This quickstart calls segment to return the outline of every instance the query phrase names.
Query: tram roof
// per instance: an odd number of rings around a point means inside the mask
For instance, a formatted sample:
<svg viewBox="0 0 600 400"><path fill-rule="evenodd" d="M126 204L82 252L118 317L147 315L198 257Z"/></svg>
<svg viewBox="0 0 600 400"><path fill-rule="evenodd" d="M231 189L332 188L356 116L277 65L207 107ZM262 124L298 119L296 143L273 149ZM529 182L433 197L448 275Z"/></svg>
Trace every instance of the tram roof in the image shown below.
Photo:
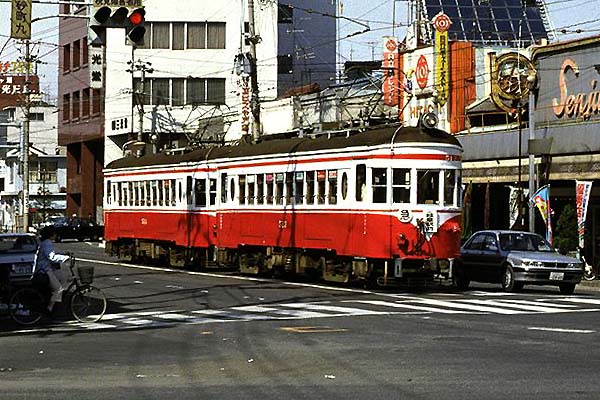
<svg viewBox="0 0 600 400"><path fill-rule="evenodd" d="M393 138L395 144L406 143L431 143L448 144L462 147L456 138L444 131L435 128L413 127L402 127L398 130L398 126L385 126L372 128L347 136L341 132L334 132L338 135L329 135L325 132L315 137L279 139L266 139L253 144L243 143L236 145L196 149L182 154L171 154L163 153L151 154L140 157L129 156L113 161L107 165L107 169L135 167L141 167L151 165L162 165L227 158L249 157L273 154L293 154L314 151L390 144ZM397 129L398 133L394 136Z"/></svg>

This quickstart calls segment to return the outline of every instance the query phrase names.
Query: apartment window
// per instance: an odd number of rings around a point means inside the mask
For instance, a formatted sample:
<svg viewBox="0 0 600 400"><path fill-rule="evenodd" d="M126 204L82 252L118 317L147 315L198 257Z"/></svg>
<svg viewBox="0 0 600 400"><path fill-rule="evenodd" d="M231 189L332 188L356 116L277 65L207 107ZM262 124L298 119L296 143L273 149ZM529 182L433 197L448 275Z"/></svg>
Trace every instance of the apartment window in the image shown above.
<svg viewBox="0 0 600 400"><path fill-rule="evenodd" d="M215 23L207 23L207 49L225 49L225 42L226 36L225 23Z"/></svg>
<svg viewBox="0 0 600 400"><path fill-rule="evenodd" d="M101 105L101 90L99 89L93 89L92 92L92 115L96 115L100 113Z"/></svg>
<svg viewBox="0 0 600 400"><path fill-rule="evenodd" d="M30 113L29 116L30 121L44 121L45 117L44 113Z"/></svg>
<svg viewBox="0 0 600 400"><path fill-rule="evenodd" d="M184 89L185 83L185 79L172 79L172 106L182 106L185 104Z"/></svg>
<svg viewBox="0 0 600 400"><path fill-rule="evenodd" d="M170 24L162 22L155 22L151 24L152 34L151 39L151 43L152 48L157 49L170 49Z"/></svg>
<svg viewBox="0 0 600 400"><path fill-rule="evenodd" d="M82 40L82 60L81 64L83 65L87 65L88 64L89 56L89 50L88 46L87 37L84 37Z"/></svg>
<svg viewBox="0 0 600 400"><path fill-rule="evenodd" d="M80 115L80 93L81 92L77 91L72 93L72 117L74 120L79 119Z"/></svg>
<svg viewBox="0 0 600 400"><path fill-rule="evenodd" d="M73 59L72 61L73 69L77 69L80 67L81 61L81 47L80 40L77 40L73 42Z"/></svg>
<svg viewBox="0 0 600 400"><path fill-rule="evenodd" d="M86 88L82 90L82 117L89 117L90 111L90 88Z"/></svg>
<svg viewBox="0 0 600 400"><path fill-rule="evenodd" d="M279 4L278 7L278 23L292 23L293 21L293 9L291 6L283 4Z"/></svg>
<svg viewBox="0 0 600 400"><path fill-rule="evenodd" d="M185 50L185 23L172 23L172 50Z"/></svg>
<svg viewBox="0 0 600 400"><path fill-rule="evenodd" d="M207 46L205 45L206 39L206 23L187 23L187 49L203 49Z"/></svg>
<svg viewBox="0 0 600 400"><path fill-rule="evenodd" d="M225 79L211 78L213 79L206 79L206 93L207 97L206 98L206 102L212 104L225 104Z"/></svg>
<svg viewBox="0 0 600 400"><path fill-rule="evenodd" d="M67 44L63 46L63 73L67 73L70 71L71 67L71 49L70 44Z"/></svg>
<svg viewBox="0 0 600 400"><path fill-rule="evenodd" d="M169 79L163 78L157 78L152 80L152 105L169 105Z"/></svg>
<svg viewBox="0 0 600 400"><path fill-rule="evenodd" d="M67 94L63 95L63 121L69 121L70 119L70 94Z"/></svg>
<svg viewBox="0 0 600 400"><path fill-rule="evenodd" d="M29 168L30 168L29 173L30 181L37 183L56 183L57 181L56 171L57 171L57 161L39 161L31 160Z"/></svg>
<svg viewBox="0 0 600 400"><path fill-rule="evenodd" d="M136 94L134 97L134 104L139 105L141 98L141 103L145 105L151 105L151 96L149 95L151 92L151 84L152 80L148 79L144 80L143 91L142 88L142 83L140 78L134 78L134 91Z"/></svg>
<svg viewBox="0 0 600 400"><path fill-rule="evenodd" d="M291 54L286 54L284 55L278 55L277 57L278 69L278 74L289 74L293 73L293 60Z"/></svg>
<svg viewBox="0 0 600 400"><path fill-rule="evenodd" d="M186 103L193 105L203 103L205 99L205 80L203 79L192 78L187 80L187 94Z"/></svg>

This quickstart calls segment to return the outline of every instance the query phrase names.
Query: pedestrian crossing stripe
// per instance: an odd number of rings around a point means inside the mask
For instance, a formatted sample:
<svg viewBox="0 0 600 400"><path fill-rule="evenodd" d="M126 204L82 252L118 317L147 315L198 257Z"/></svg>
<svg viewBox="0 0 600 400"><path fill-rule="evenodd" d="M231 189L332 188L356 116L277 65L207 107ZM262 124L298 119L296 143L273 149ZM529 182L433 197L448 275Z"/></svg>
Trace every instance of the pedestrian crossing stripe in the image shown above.
<svg viewBox="0 0 600 400"><path fill-rule="evenodd" d="M600 304L600 299L576 297L540 298L533 300L524 300L509 298L450 299L446 297L442 300L433 298L410 296L404 296L391 301L361 299L343 300L338 303L328 302L303 302L237 306L221 309L147 311L107 314L98 323L67 322L47 329L53 331L63 331L71 329L133 329L172 326L176 324L197 324L271 320L312 319L316 318L383 315L432 314L490 314L513 315L581 312L600 311L596 306Z"/></svg>

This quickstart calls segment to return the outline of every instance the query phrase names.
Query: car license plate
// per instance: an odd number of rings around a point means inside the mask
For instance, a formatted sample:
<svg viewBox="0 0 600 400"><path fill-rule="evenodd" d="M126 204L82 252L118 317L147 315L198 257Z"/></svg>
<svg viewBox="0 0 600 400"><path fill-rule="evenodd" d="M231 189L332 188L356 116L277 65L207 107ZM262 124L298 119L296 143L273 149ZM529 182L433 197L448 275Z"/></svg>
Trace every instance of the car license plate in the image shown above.
<svg viewBox="0 0 600 400"><path fill-rule="evenodd" d="M32 265L28 264L14 264L12 269L15 274L31 274L32 272Z"/></svg>
<svg viewBox="0 0 600 400"><path fill-rule="evenodd" d="M550 272L549 280L563 280L564 278L564 273L560 272Z"/></svg>

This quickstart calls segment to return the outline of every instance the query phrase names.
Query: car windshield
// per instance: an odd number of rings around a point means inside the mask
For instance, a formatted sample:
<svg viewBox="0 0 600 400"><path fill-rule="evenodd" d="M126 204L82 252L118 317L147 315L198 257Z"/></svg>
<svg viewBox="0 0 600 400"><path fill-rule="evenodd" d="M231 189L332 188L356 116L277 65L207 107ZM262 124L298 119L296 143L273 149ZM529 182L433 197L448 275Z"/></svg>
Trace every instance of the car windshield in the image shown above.
<svg viewBox="0 0 600 400"><path fill-rule="evenodd" d="M0 254L19 253L28 253L35 252L37 248L37 243L34 237L30 236L2 236L0 239Z"/></svg>
<svg viewBox="0 0 600 400"><path fill-rule="evenodd" d="M543 237L534 234L518 233L505 233L499 235L501 248L506 251L516 250L519 251L535 251L552 252L554 251L552 247Z"/></svg>

